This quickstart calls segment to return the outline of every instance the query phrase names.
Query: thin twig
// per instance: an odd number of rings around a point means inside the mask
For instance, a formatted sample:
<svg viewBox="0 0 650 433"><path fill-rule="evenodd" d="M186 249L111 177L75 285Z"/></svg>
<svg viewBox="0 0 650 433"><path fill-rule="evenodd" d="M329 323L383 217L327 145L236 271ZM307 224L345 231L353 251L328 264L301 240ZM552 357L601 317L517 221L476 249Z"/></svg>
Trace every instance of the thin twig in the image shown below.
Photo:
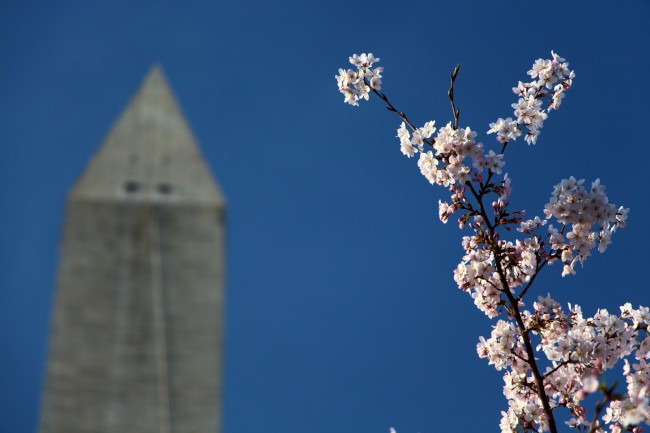
<svg viewBox="0 0 650 433"><path fill-rule="evenodd" d="M407 117L405 113L398 110L395 107L382 92L372 89L373 94L374 93L387 104L387 109L392 112L396 113L414 132L417 129L411 122Z"/></svg>
<svg viewBox="0 0 650 433"><path fill-rule="evenodd" d="M460 111L456 106L454 100L454 85L460 69L460 63L455 68L450 74L450 87L448 91L448 95L451 105L454 118L454 128L456 131L459 127L459 119Z"/></svg>
<svg viewBox="0 0 650 433"><path fill-rule="evenodd" d="M404 112L398 110L389 100L387 96L383 93L371 87L371 91L379 97L383 101L384 101L387 106L386 108L390 111L397 114L411 129L413 131L418 130L408 118ZM430 138L422 141L432 147L435 143L435 139ZM369 85L369 83L366 84Z"/></svg>
<svg viewBox="0 0 650 433"><path fill-rule="evenodd" d="M609 387L601 386L601 390L605 397L602 401L597 402L595 408L594 415L591 422L590 427L587 433L594 433L598 428L598 420L603 410L609 402L614 401L621 400L621 395L613 393L617 384L616 382Z"/></svg>
<svg viewBox="0 0 650 433"><path fill-rule="evenodd" d="M544 374L544 378L548 378L549 377L559 369L567 365L574 364L578 364L579 362L580 361L571 360L567 360L569 361L564 361L546 373Z"/></svg>
<svg viewBox="0 0 650 433"><path fill-rule="evenodd" d="M522 291L517 297L517 301L520 301L527 292L532 285L540 271L543 269L548 262L547 260L543 260L541 264L542 265L538 265L536 270L526 286Z"/></svg>

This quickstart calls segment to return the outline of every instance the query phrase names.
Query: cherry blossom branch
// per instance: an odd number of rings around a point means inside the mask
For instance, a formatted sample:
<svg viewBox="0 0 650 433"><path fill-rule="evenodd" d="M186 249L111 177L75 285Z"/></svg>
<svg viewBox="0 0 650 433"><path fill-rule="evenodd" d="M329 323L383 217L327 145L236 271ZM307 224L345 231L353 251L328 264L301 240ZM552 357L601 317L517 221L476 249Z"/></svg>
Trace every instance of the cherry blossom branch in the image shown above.
<svg viewBox="0 0 650 433"><path fill-rule="evenodd" d="M508 144L524 134L526 142L534 145L549 111L558 109L575 76L562 58L553 52L551 60L538 59L527 74L534 80L512 89L519 99L513 106L515 118L499 119L490 125L489 133L495 133L501 145L501 153L484 152L483 145L475 141L476 133L469 128L459 129L459 112L454 99L454 87L460 66L450 74L449 98L454 119L436 132L434 120L418 128L380 92L383 68L372 68L378 60L371 54L353 55L349 60L358 70L339 70L336 80L346 103L353 105L375 93L403 122L397 131L401 152L410 158L419 153L418 167L428 182L449 188L451 203L439 201L439 218L445 224L451 214L460 213L459 228L470 228L474 233L463 237L464 258L454 271L454 278L460 289L469 293L477 307L491 318L507 313L508 320L498 320L489 339L481 337L476 351L498 370L506 369L504 392L511 404L501 420L502 432L545 431L557 432L554 408L566 407L574 417L565 423L581 432L589 427L591 433L605 433L596 422L606 404L607 413L603 419L615 433L621 433L621 425L636 433L639 422L650 422L650 339L647 335L650 322L650 309L643 307L635 309L629 304L622 305L620 319L602 309L592 318L584 318L579 307L570 305L568 315L549 295L534 302L532 312L524 309L523 301L542 269L558 260L564 264L562 276L575 273L575 264L584 262L597 243L599 252L604 252L616 229L625 227L628 209L610 204L598 179L586 190L582 180L565 179L556 185L544 209L545 219L537 217L524 221L523 211L509 211L510 180L506 174L498 181L492 180L501 173ZM597 389L599 374L635 351L637 363L630 366L626 358L624 370L629 389L624 401L609 400L596 407L594 421L587 423L581 400ZM553 367L541 374L542 362L534 356L533 335L541 340L536 350L544 354ZM553 218L559 223L559 230L549 223L547 236L540 235L540 228ZM505 235L515 229L525 236L510 242ZM485 202L493 193L496 197L490 207Z"/></svg>
<svg viewBox="0 0 650 433"><path fill-rule="evenodd" d="M552 409L550 405L549 400L544 388L543 379L536 362L533 348L519 309L519 304L520 298L515 298L510 289L501 261L501 257L502 253L499 248L494 242L496 235L495 227L499 225L497 220L493 226L489 221L482 198L483 194L479 194L469 181L468 186L479 205L480 213L483 217L487 226L490 237L493 241L489 246L495 257L495 265L501 282L502 288L501 292L507 297L509 304L508 310L514 317L523 340L528 360L526 361L530 367L536 384L536 392L541 402L551 433L557 433L557 428ZM529 288L537 274L536 272L531 280L525 290ZM486 188L481 182L481 192ZM505 142L503 149L505 151Z"/></svg>
<svg viewBox="0 0 650 433"><path fill-rule="evenodd" d="M495 257L495 263L499 277L504 288L503 292L508 299L513 314L518 327L521 333L528 359L528 363L531 368L537 389L537 393L541 401L551 433L557 433L557 429L552 409L549 403L549 399L545 391L542 375L540 374L539 369L535 360L535 354L530 339L529 334L525 332L526 328L519 310L519 302L512 294L509 287L507 279L501 265L501 261ZM493 250L495 254L500 254L496 246Z"/></svg>
<svg viewBox="0 0 650 433"><path fill-rule="evenodd" d="M480 214L484 219L485 224L487 225L490 236L494 237L495 233L493 224L490 223L490 219L487 214L485 207L482 200L483 195L478 193L470 181L468 184L467 184L472 194L476 200L479 206L478 210Z"/></svg>
<svg viewBox="0 0 650 433"><path fill-rule="evenodd" d="M487 193L487 189L494 174L494 172L490 170L489 170L487 179L485 182L485 187L484 189L482 184L482 189L480 190L480 194L482 195L486 193ZM505 155L505 153L508 143L508 141L504 141L500 152L500 155Z"/></svg>
<svg viewBox="0 0 650 433"><path fill-rule="evenodd" d="M496 236L495 226L499 224L497 220L494 225L491 224L484 205L483 200L484 193L478 194L471 181L466 183L475 198L480 209L480 214L483 218L488 228L489 234L492 240L490 247L495 257L495 262L502 286L502 291L507 297L510 304L509 309L513 314L523 339L528 359L527 363L530 365L535 381L537 388L537 392L543 407L551 433L557 433L557 430L552 410L550 406L548 397L544 390L543 381L536 362L530 338L526 332L526 328L521 317L518 306L519 300L514 298L511 292L504 272L502 268L500 257L501 253L498 248L494 243ZM418 129L409 121L405 113L396 109L386 96L381 92L372 87L372 92L376 94L387 106L388 110L398 115L414 132ZM450 75L451 84L448 93L454 116L454 129L458 129L459 109L455 106L454 97L454 84L459 71L460 65L458 65ZM481 181L480 186L480 191L485 191L486 187ZM503 143L502 154L505 149L507 143Z"/></svg>

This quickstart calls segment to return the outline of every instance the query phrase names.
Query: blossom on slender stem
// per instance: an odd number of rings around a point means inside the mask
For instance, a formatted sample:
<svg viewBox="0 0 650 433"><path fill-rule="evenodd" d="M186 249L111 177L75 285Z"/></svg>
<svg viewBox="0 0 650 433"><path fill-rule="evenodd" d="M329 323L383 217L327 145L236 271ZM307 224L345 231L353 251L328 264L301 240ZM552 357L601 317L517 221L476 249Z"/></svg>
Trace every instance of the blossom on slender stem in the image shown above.
<svg viewBox="0 0 650 433"><path fill-rule="evenodd" d="M536 144L541 129L550 111L559 109L567 90L572 86L572 82L575 75L573 71L569 70L569 64L552 50L552 59L537 59L527 74L534 80L530 82L520 82L512 90L519 98L517 103L512 104L516 120L499 118L497 122L491 123L489 133L497 133L497 140L504 143L514 140L525 132L525 141L529 144ZM550 103L546 109L543 105L545 99L549 99Z"/></svg>
<svg viewBox="0 0 650 433"><path fill-rule="evenodd" d="M379 67L372 69L373 64L379 62L380 58L375 58L372 53L363 53L360 55L355 54L349 57L350 63L357 68L357 70L347 69L339 69L339 74L335 76L339 90L344 96L344 102L354 106L358 106L358 101L362 99L368 100L371 89L374 90L380 90L383 67Z"/></svg>

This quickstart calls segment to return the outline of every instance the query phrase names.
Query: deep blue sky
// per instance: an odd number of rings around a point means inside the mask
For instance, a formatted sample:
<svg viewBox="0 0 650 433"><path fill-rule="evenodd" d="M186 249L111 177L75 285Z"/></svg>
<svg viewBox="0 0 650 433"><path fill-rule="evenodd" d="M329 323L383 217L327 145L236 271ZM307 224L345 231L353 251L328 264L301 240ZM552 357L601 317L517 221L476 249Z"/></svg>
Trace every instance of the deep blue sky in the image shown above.
<svg viewBox="0 0 650 433"><path fill-rule="evenodd" d="M628 229L618 233L608 253L592 257L576 277L559 279L560 267L552 267L537 285L537 294L549 291L563 302L581 303L590 315L598 305L614 310L625 301L650 304L646 251L649 198L650 3L646 0L523 2L519 1L423 2L157 1L2 1L0 5L0 191L2 202L0 229L0 433L34 433L37 420L65 195L153 63L159 60L229 201L228 263L224 433L383 433L392 425L401 433L498 431L499 411L505 408L500 374L475 355L477 336L489 334L491 323L454 284L451 273L462 254L457 227L437 221L437 201L444 192L429 186L410 159L402 158L394 131L399 123L376 102L357 108L344 106L333 77L350 54L370 51L383 59L385 92L419 124L431 119L445 124L451 117L446 94L449 72L457 62L463 64L456 92L462 123L478 130L484 143L495 143L485 132L494 119L511 115L512 88L535 60L555 50L570 61L578 76L560 111L552 113L535 147L519 142L509 150L506 168L514 182L513 205L540 214L554 184L564 177L601 178L613 202L632 208Z"/></svg>

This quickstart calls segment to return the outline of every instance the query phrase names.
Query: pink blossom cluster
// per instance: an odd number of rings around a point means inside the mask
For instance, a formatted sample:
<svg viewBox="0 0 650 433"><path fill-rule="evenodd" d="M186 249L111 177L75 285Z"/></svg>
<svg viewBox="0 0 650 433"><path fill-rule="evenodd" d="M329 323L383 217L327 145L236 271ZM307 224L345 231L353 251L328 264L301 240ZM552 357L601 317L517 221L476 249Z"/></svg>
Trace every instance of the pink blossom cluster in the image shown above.
<svg viewBox="0 0 650 433"><path fill-rule="evenodd" d="M413 131L412 137L405 124L403 121L397 131L397 136L400 140L400 149L403 154L410 158L416 153L420 152L424 152L424 147L425 143L432 147L433 143L430 139L436 130L435 126L435 121L428 121L424 126Z"/></svg>
<svg viewBox="0 0 650 433"><path fill-rule="evenodd" d="M432 184L436 184L448 187L452 185L462 185L468 181L471 169L465 162L467 157L478 162L481 158L482 145L475 142L476 133L469 128L461 129L454 129L449 123L440 129L431 145L433 151L422 152L417 164L424 177ZM400 128L400 133L404 134L404 129ZM415 130L415 136L419 130ZM440 161L442 166L438 167Z"/></svg>
<svg viewBox="0 0 650 433"><path fill-rule="evenodd" d="M647 330L650 325L650 311L644 306L634 310L630 304L623 305L620 317L601 309L592 318L584 318L579 306L570 307L569 314L565 313L557 302L549 297L539 297L533 305L533 311L521 311L526 332L536 336L539 341L536 350L543 352L549 362L542 377L543 387L553 409L565 406L573 416L565 423L578 430L593 428L593 432L604 432L604 424L613 433L618 433L629 426L650 421L650 409L648 400L650 384L650 337ZM502 413L501 432L512 432L531 429L537 424L543 430L548 430L546 415L542 410L536 383L531 371L521 332L510 322L499 320L493 329L489 340L481 337L477 347L478 356L485 359L498 370L508 369L504 375L504 394L509 401L509 409ZM585 398L599 389L599 379L603 372L613 367L620 359L624 360L623 372L627 381L627 395L624 399L609 401L605 415L594 423L587 418L588 412L581 404ZM636 362L630 367L629 360L630 356Z"/></svg>
<svg viewBox="0 0 650 433"><path fill-rule="evenodd" d="M572 86L572 81L575 76L574 72L568 69L569 63L552 51L552 59L537 59L527 74L534 80L530 82L519 82L517 87L513 88L513 92L519 96L518 102L512 105L516 119L508 118L504 119L499 118L495 123L491 123L488 133L496 133L498 141L505 143L514 140L522 134L522 128L526 128L525 140L530 144L535 144L540 130L548 116L550 110L559 108L567 90ZM542 107L544 98L550 99L547 110Z"/></svg>
<svg viewBox="0 0 650 433"><path fill-rule="evenodd" d="M505 164L502 154L498 154L491 150L483 155L483 144L475 142L476 132L469 128L455 129L450 122L439 130L434 139L430 139L435 131L434 125L436 121L428 121L423 127L415 129L411 135L403 121L397 131L397 136L400 141L400 151L409 158L420 152L420 156L417 164L423 176L432 184L436 184L447 187L451 185L464 185L469 179L473 167L481 171L485 169L500 175ZM466 158L471 158L471 166L466 163ZM425 151L425 145L429 146L433 150Z"/></svg>
<svg viewBox="0 0 650 433"><path fill-rule="evenodd" d="M355 54L349 58L350 63L356 67L356 70L350 69L339 69L339 73L336 77L339 90L344 96L344 102L354 106L358 106L358 100L363 99L368 100L371 89L380 90L383 67L372 68L373 64L379 62L380 58L375 58L372 53L364 53L360 55Z"/></svg>
<svg viewBox="0 0 650 433"><path fill-rule="evenodd" d="M564 236L559 230L549 227L549 234L553 248L561 253L561 259L564 264L563 275L575 274L574 265L578 262L582 263L590 254L591 250L598 244L598 251L603 253L611 242L611 236L619 227L624 228L629 210L621 206L617 208L614 204L610 203L605 193L605 188L598 179L592 183L589 190L585 189L583 185L584 181L571 177L561 181L553 190L551 197L544 210L547 219L554 218L562 225L562 233L570 226L570 231Z"/></svg>
<svg viewBox="0 0 650 433"><path fill-rule="evenodd" d="M505 290L511 293L518 287L529 281L538 272L538 261L540 246L538 239L534 237L513 243L508 241L502 240L495 241L496 249L502 253L496 261L494 249L490 247L490 241L485 237L487 236L475 222L470 225L477 230L477 234L470 236L465 236L462 243L466 253L461 261L454 271L454 279L460 289L468 292L473 299L477 308L492 318L500 315L499 307L505 303L502 297Z"/></svg>
<svg viewBox="0 0 650 433"><path fill-rule="evenodd" d="M452 86L449 93L455 120L436 130L433 119L417 129L379 90L382 68L371 69L376 60L372 54L349 57L357 71L340 69L337 81L346 102L355 105L372 91L403 121L397 131L401 152L409 158L419 153L417 164L422 175L431 183L448 188L451 201L438 200L438 215L443 224L454 214L458 214L459 227L471 230L462 240L464 256L454 271L454 279L459 288L471 296L477 308L491 318L501 316L488 339L481 337L477 347L478 354L498 370L504 370L504 394L508 400L508 410L502 412L501 429L504 433L527 431L557 431L554 414L557 409L566 408L571 418L565 423L578 431L595 433L631 431L640 433L639 423L650 423L650 336L650 311L645 307L634 308L629 304L623 305L620 317L601 309L592 317L584 319L580 307L570 305L567 313L550 296L538 298L531 311L525 309L524 299L540 271L547 265L559 261L563 263L562 275L575 274L575 263L583 263L595 247L604 252L617 228L624 228L629 210L610 203L603 185L596 179L587 190L583 180L565 179L555 186L544 211L545 216L524 220L522 211L510 211L508 198L512 190L507 172L501 177L507 144L524 134L528 143L535 143L549 111L558 108L575 75L563 58L552 52L552 59L538 59L528 73L533 81L519 84L513 90L521 99L513 105L515 118L499 119L490 125L489 133L496 133L503 147L499 153L485 150L472 129L458 127L458 114L453 98L453 87L458 68L452 73ZM620 360L624 361L623 374L627 383L627 394L617 394L602 382L602 375ZM586 397L598 391L605 395L605 403L589 414L583 404ZM515 230L524 237L507 239L506 234Z"/></svg>

